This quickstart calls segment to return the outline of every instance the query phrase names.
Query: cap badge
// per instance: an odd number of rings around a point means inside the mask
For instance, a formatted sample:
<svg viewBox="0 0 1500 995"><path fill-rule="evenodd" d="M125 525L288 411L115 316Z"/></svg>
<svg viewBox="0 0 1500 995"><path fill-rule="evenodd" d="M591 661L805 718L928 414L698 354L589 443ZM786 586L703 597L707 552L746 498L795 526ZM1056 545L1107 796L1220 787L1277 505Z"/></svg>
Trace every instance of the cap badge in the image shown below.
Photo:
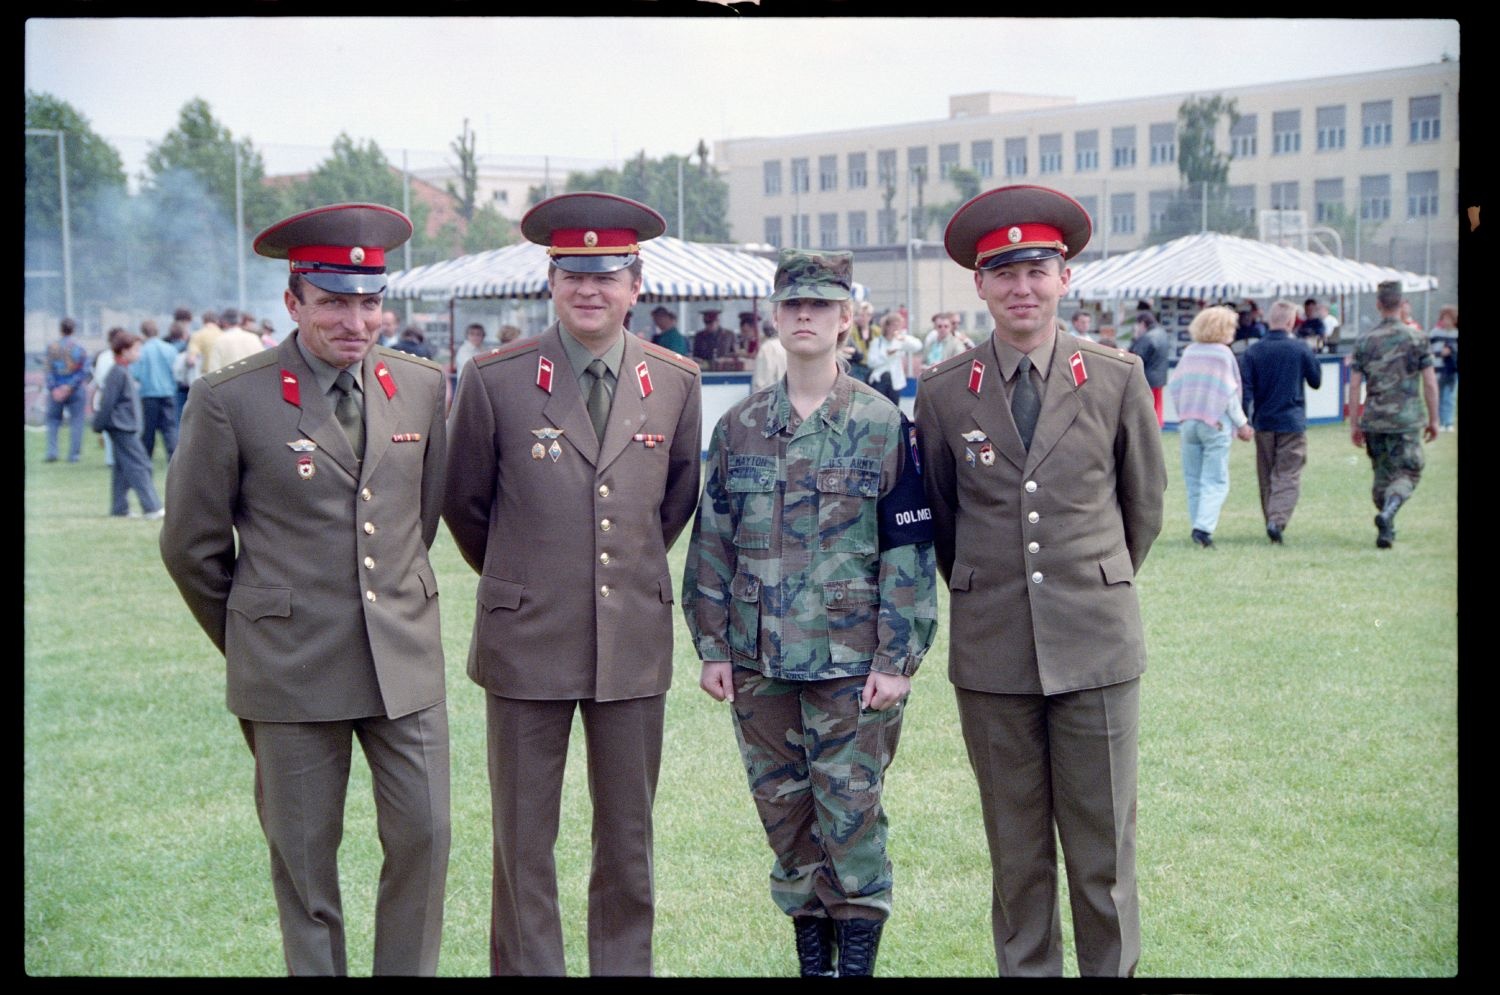
<svg viewBox="0 0 1500 995"><path fill-rule="evenodd" d="M359 265L364 262L366 255L365 250L359 246L355 246L350 249L349 257L352 264Z"/></svg>
<svg viewBox="0 0 1500 995"><path fill-rule="evenodd" d="M585 247L589 248L593 248L597 246L599 239L597 232L590 230L585 232L583 239Z"/></svg>
<svg viewBox="0 0 1500 995"><path fill-rule="evenodd" d="M1013 226L1008 229L1007 236L1008 240L1013 244L1021 241L1023 237L1022 231L1018 226Z"/></svg>

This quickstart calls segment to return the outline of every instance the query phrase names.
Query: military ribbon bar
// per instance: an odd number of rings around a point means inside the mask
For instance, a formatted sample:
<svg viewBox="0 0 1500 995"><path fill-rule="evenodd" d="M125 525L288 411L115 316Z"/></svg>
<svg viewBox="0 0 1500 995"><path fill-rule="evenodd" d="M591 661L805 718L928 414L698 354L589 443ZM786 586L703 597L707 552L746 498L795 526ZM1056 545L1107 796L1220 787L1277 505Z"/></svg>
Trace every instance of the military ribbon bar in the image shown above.
<svg viewBox="0 0 1500 995"><path fill-rule="evenodd" d="M1088 379L1081 351L1076 351L1069 359L1069 366L1075 386L1079 387Z"/></svg>
<svg viewBox="0 0 1500 995"><path fill-rule="evenodd" d="M536 382L538 387L550 394L552 389L554 366L551 360L543 356L539 356Z"/></svg>
<svg viewBox="0 0 1500 995"><path fill-rule="evenodd" d="M646 362L642 361L635 367L635 371L639 384L641 395L643 399L649 396L653 391L648 367Z"/></svg>
<svg viewBox="0 0 1500 995"><path fill-rule="evenodd" d="M980 360L976 359L972 363L968 386L968 389L977 396L980 395L982 382L985 370L984 364Z"/></svg>
<svg viewBox="0 0 1500 995"><path fill-rule="evenodd" d="M377 362L374 372L377 380L383 389L388 399L393 398L396 393L397 389L392 376L384 361Z"/></svg>
<svg viewBox="0 0 1500 995"><path fill-rule="evenodd" d="M283 369L280 372L283 400L288 403L300 408L300 390L297 378L287 370Z"/></svg>

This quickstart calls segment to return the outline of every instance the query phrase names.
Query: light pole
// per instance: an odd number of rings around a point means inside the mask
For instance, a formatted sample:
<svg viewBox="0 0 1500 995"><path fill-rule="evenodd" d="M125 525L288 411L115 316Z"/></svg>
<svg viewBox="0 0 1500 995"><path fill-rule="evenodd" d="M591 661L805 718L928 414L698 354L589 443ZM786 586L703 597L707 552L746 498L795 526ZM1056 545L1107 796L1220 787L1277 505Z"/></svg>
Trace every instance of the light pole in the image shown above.
<svg viewBox="0 0 1500 995"><path fill-rule="evenodd" d="M71 316L73 312L73 301L69 201L64 137L66 133L62 130L26 128L25 134L31 136L55 136L58 145L60 198L61 208L61 237L64 295L64 315Z"/></svg>

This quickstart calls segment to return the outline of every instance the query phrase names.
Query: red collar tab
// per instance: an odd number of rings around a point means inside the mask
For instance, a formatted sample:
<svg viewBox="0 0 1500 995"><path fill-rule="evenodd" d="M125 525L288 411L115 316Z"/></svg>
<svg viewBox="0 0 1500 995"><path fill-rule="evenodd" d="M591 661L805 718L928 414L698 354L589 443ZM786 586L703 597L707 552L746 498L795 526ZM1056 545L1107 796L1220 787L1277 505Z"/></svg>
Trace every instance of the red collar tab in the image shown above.
<svg viewBox="0 0 1500 995"><path fill-rule="evenodd" d="M968 385L968 389L977 396L981 393L982 382L985 370L984 364L980 360L976 359L972 362Z"/></svg>
<svg viewBox="0 0 1500 995"><path fill-rule="evenodd" d="M551 246L548 250L548 255L590 255L595 254L618 255L635 254L639 252L637 231L633 229L594 229L577 228L573 229L555 229L551 234Z"/></svg>
<svg viewBox="0 0 1500 995"><path fill-rule="evenodd" d="M392 399L398 390L391 374L384 361L379 361L375 367L374 372L377 380L383 389L388 399Z"/></svg>
<svg viewBox="0 0 1500 995"><path fill-rule="evenodd" d="M639 384L641 395L643 399L649 396L653 390L648 367L646 362L642 361L635 366L635 371Z"/></svg>
<svg viewBox="0 0 1500 995"><path fill-rule="evenodd" d="M554 366L553 362L544 356L539 356L536 382L538 387L550 394L552 389Z"/></svg>
<svg viewBox="0 0 1500 995"><path fill-rule="evenodd" d="M998 253L1027 248L1054 248L1066 255L1067 248L1061 229L1043 223L1024 223L1000 228L981 237L976 244L976 264Z"/></svg>
<svg viewBox="0 0 1500 995"><path fill-rule="evenodd" d="M300 390L297 378L289 370L281 369L280 374L283 400L287 403L300 408Z"/></svg>
<svg viewBox="0 0 1500 995"><path fill-rule="evenodd" d="M1081 386L1088 379L1081 351L1076 351L1069 357L1069 367L1071 372L1075 387Z"/></svg>
<svg viewBox="0 0 1500 995"><path fill-rule="evenodd" d="M289 249L288 254L293 272L304 272L314 267L299 266L298 263L313 263L343 266L359 266L375 269L385 269L384 247L376 246L341 246L315 245Z"/></svg>

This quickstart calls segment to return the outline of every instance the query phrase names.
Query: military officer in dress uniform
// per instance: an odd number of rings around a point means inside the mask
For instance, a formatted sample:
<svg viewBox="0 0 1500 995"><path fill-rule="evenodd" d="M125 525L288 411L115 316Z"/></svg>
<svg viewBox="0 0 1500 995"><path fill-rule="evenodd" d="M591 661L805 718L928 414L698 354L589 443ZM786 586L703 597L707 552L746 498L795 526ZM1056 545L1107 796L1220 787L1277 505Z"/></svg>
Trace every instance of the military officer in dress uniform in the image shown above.
<svg viewBox="0 0 1500 995"><path fill-rule="evenodd" d="M377 346L385 281L384 253L409 239L413 227L405 214L376 204L339 204L304 212L267 228L254 242L258 254L291 261L285 304L298 329L278 346L204 376L192 386L167 487L167 511L160 544L166 566L199 623L227 660L228 708L238 717L255 762L255 803L270 849L272 875L288 970L293 974L347 974L337 865L352 739L357 736L373 775L379 834L385 854L376 907L374 973L433 976L438 960L449 844L449 743L436 581L427 555L439 523L445 458L444 377L438 365Z"/></svg>
<svg viewBox="0 0 1500 995"><path fill-rule="evenodd" d="M1066 261L1084 248L1091 230L1088 214L1075 200L1048 188L1011 185L982 193L959 208L944 233L947 251L958 264L975 271L975 288L996 322L991 341L924 372L915 404L926 483L934 518L938 566L951 591L950 672L969 756L979 784L993 871L993 929L999 969L1002 975L1060 975L1062 955L1054 831L1062 841L1081 974L1130 976L1138 962L1140 942L1134 858L1139 680L1147 659L1134 580L1161 526L1165 474L1152 397L1138 358L1056 329L1056 308L1069 283Z"/></svg>
<svg viewBox="0 0 1500 995"><path fill-rule="evenodd" d="M590 971L597 975L645 975L651 972L653 923L652 808L660 763L665 697L672 676L672 584L665 553L686 526L696 505L702 440L699 368L691 360L624 332L622 321L642 287L638 243L663 233L664 219L645 205L605 193L573 193L544 200L522 217L522 235L549 248L549 281L559 320L538 337L478 358L460 383L450 422L451 454L444 514L461 553L480 576L468 674L486 690L494 843L491 967L496 974L561 975L564 957L553 856L565 759L575 709L582 712L594 813L588 929Z"/></svg>

